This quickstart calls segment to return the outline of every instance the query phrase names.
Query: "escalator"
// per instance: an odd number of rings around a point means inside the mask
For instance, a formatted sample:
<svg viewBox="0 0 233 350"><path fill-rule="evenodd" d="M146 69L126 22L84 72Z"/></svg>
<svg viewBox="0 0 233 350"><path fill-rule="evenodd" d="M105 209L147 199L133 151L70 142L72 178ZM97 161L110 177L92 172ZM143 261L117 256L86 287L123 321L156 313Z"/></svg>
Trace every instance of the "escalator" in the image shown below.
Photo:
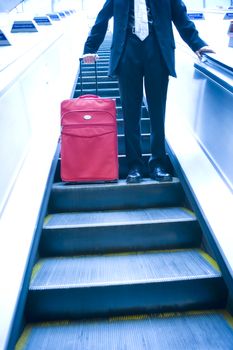
<svg viewBox="0 0 233 350"><path fill-rule="evenodd" d="M16 350L27 349L65 350L74 349L108 350L133 349L233 349L233 319L227 308L228 302L228 290L216 261L205 249L206 245L200 225L187 200L179 179L174 176L172 182L162 183L149 180L146 168L144 170L144 181L139 184L127 185L124 179L127 173L124 145L123 122L117 81L107 78L110 42L108 37L97 52L101 58L97 64L99 80L98 95L116 98L117 106L120 179L117 183L89 184L62 184L59 174L59 163L52 188L39 244L38 257L33 269L25 307L25 326L16 346ZM149 155L149 121L145 105L142 105L142 148L146 165ZM93 65L83 66L85 93L95 93ZM78 79L74 97L80 95L80 87Z"/></svg>

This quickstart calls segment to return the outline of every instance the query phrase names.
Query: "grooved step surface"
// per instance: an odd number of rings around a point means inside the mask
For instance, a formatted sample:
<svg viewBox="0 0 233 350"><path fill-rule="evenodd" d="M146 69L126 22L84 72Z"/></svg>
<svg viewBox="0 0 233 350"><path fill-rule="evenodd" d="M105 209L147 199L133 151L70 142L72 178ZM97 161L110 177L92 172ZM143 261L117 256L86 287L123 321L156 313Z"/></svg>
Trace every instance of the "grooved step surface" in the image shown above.
<svg viewBox="0 0 233 350"><path fill-rule="evenodd" d="M233 330L228 322L232 322L232 318L225 312L198 312L169 315L164 314L117 318L80 322L65 322L49 323L30 325L26 328L20 340L17 345L16 350L33 350L37 349L44 350L119 350L204 350L232 350L233 346Z"/></svg>
<svg viewBox="0 0 233 350"><path fill-rule="evenodd" d="M150 122L149 118L141 118L141 132L145 134L146 133L150 133ZM120 115L118 115L117 118L117 124L118 130L118 134L124 134L124 120L120 118Z"/></svg>
<svg viewBox="0 0 233 350"><path fill-rule="evenodd" d="M52 228L80 226L84 225L85 226L112 225L110 226L116 225L135 224L152 223L150 222L158 223L162 222L187 221L196 220L195 215L184 208L147 208L143 210L138 209L134 210L114 211L102 211L82 213L74 213L54 214L48 217L44 226L44 228Z"/></svg>
<svg viewBox="0 0 233 350"><path fill-rule="evenodd" d="M94 184L96 183L90 184L80 184L82 183L75 185L69 184L65 185L65 183L55 183L53 187L54 188L59 189L57 188L64 189L74 189L74 187L77 189L91 191L95 189L99 190L110 189L114 189L118 191L121 188L125 188L123 189L129 190L134 188L133 192L134 192L136 188L140 189L144 192L149 187L150 189L158 187L167 187L179 185L180 187L180 183L178 178L172 178L174 179L170 182L159 182L150 179L144 178L142 182L138 184L127 184L124 180L120 180L116 183L106 183L102 184L100 183Z"/></svg>
<svg viewBox="0 0 233 350"><path fill-rule="evenodd" d="M113 88L109 89L105 88L100 88L98 85L98 95L102 97L107 98L110 96L114 99L116 98L120 98L119 89L117 88ZM89 88L85 88L85 86L84 85L82 95L85 91L85 94L96 94L96 88L94 87L90 89ZM76 89L78 90L75 90L75 94L77 95L81 93L80 89Z"/></svg>
<svg viewBox="0 0 233 350"><path fill-rule="evenodd" d="M116 83L118 82L114 79L110 78L107 76L98 76L98 83L101 82L99 83L106 82L116 82ZM91 75L87 77L83 77L83 82L90 82L95 84L95 77L92 73ZM80 78L77 78L79 83Z"/></svg>
<svg viewBox="0 0 233 350"><path fill-rule="evenodd" d="M35 266L32 280L30 284L30 290L57 289L62 288L113 285L139 283L161 282L177 280L186 280L221 277L220 272L197 250L188 250L186 251L177 251L137 253L132 253L92 256L84 256L68 258L53 258L40 260Z"/></svg>
<svg viewBox="0 0 233 350"><path fill-rule="evenodd" d="M118 87L118 83L113 81L105 81L99 82L98 80L98 89L105 89L109 88L109 89ZM86 91L86 89L95 89L96 87L96 85L95 81L91 81L93 82L83 82L83 90ZM76 90L80 90L81 88L80 79L76 85Z"/></svg>
<svg viewBox="0 0 233 350"><path fill-rule="evenodd" d="M103 54L105 55L101 54L100 59L96 62L97 68L103 64L107 64L104 62L107 62L108 64L109 60L109 55ZM92 63L90 64L88 64L88 66L93 67L96 65Z"/></svg>
<svg viewBox="0 0 233 350"><path fill-rule="evenodd" d="M95 70L94 66L90 67L89 65L87 66L84 65L82 68L83 74L88 71L89 72L93 72L94 74ZM104 71L108 71L108 64L104 65L98 66L97 71L98 73Z"/></svg>
<svg viewBox="0 0 233 350"><path fill-rule="evenodd" d="M147 110L145 106L143 105L142 104L141 113L141 118L147 118L147 119L149 118ZM121 105L116 107L117 113L118 118L121 117L123 118L123 114Z"/></svg>
<svg viewBox="0 0 233 350"><path fill-rule="evenodd" d="M106 69L102 71L100 71L98 72L98 76L103 76L107 78L108 78L108 70ZM84 78L88 76L93 76L95 80L95 76L93 71L85 71L84 73L83 71L83 76Z"/></svg>
<svg viewBox="0 0 233 350"><path fill-rule="evenodd" d="M83 65L82 67L82 71L84 75L87 72L92 72L95 77L95 69L94 65L92 68L90 65ZM97 74L102 71L108 71L109 64L108 63L108 62L102 64L97 66Z"/></svg>
<svg viewBox="0 0 233 350"><path fill-rule="evenodd" d="M149 153L151 148L150 147L150 134L141 134L141 149L143 153ZM125 136L123 135L118 134L118 154L121 155L126 153L125 150Z"/></svg>

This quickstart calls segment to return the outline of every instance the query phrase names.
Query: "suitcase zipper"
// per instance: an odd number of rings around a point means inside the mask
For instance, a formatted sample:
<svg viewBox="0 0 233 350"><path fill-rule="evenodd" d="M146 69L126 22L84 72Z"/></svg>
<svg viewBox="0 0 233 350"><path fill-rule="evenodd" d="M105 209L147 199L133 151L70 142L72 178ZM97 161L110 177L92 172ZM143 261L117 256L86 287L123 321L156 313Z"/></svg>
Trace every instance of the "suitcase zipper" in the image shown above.
<svg viewBox="0 0 233 350"><path fill-rule="evenodd" d="M93 126L97 127L108 126L113 126L116 124L114 123L110 123L112 124L107 123L97 124L98 123L94 123L92 124L85 124L87 125L83 124L85 125L81 124L70 124L62 125L61 129L63 129L69 127L77 128L90 127L95 127Z"/></svg>
<svg viewBox="0 0 233 350"><path fill-rule="evenodd" d="M113 114L111 113L107 110L105 110L97 111L93 109L94 110L76 110L68 111L63 114L62 115L62 120L67 114L71 113L72 114L75 112L81 113L90 114L94 112L95 113L104 113L102 112L106 113L112 117L110 118L114 118Z"/></svg>

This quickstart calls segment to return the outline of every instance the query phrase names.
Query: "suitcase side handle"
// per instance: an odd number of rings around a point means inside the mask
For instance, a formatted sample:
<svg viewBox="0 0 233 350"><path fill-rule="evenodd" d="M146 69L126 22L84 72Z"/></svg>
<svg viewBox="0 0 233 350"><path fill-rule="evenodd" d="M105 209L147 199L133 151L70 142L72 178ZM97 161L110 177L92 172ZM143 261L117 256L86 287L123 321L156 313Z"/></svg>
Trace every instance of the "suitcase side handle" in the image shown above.
<svg viewBox="0 0 233 350"><path fill-rule="evenodd" d="M82 56L80 59L79 57L80 65L80 81L81 91L81 95L83 92L83 73L82 69L83 59ZM95 75L96 91L96 95L98 95L98 86L97 71L97 66L96 59L94 63L95 67Z"/></svg>

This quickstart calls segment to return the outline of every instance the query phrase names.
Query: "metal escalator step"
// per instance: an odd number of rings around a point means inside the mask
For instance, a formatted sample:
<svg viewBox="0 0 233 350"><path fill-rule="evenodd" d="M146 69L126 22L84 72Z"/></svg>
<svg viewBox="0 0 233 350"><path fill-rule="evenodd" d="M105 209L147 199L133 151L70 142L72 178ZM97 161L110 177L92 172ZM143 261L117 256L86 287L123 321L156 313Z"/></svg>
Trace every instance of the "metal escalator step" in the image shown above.
<svg viewBox="0 0 233 350"><path fill-rule="evenodd" d="M27 317L32 320L44 320L92 317L129 314L131 313L166 312L195 309L225 307L227 291L220 273L212 262L210 257L198 250L176 250L178 251L145 252L130 253L42 259L35 265L29 289L27 304Z"/></svg>
<svg viewBox="0 0 233 350"><path fill-rule="evenodd" d="M150 148L151 150L150 143L150 135L149 133L145 134L142 133L141 136L141 147L142 153L147 154L145 153L150 153ZM119 155L123 155L126 153L125 146L125 136L121 134L122 135L118 135L118 153Z"/></svg>
<svg viewBox="0 0 233 350"><path fill-rule="evenodd" d="M148 118L141 118L141 132L144 134L149 134L150 132L150 119ZM121 136L124 132L124 121L123 119L119 119L117 120L118 128L118 134L121 134Z"/></svg>
<svg viewBox="0 0 233 350"><path fill-rule="evenodd" d="M71 350L75 349L86 350L117 350L121 349L130 350L185 350L189 349L204 350L232 350L233 339L232 318L226 311L209 311L205 312L195 312L171 314L145 315L140 315L128 317L93 320L88 320L81 322L72 322L70 321L27 325L16 347L16 350L32 350L36 349L57 350Z"/></svg>
<svg viewBox="0 0 233 350"><path fill-rule="evenodd" d="M126 210L97 212L67 213L49 215L45 220L40 243L40 256L60 256L82 254L90 254L107 252L144 250L153 249L165 249L184 248L199 247L201 243L201 231L195 216L184 208L177 208L147 208L143 210Z"/></svg>
<svg viewBox="0 0 233 350"><path fill-rule="evenodd" d="M127 162L126 157L125 155L118 155L119 167L119 178L121 179L125 179L128 173L128 166ZM144 165L142 171L143 169L143 173L144 177L148 178L149 177L148 166L147 166L150 155L151 154L142 154L143 163ZM61 159L59 159L57 165L54 181L57 182L61 182L60 169L61 163ZM168 167L171 174L173 173L173 169L170 166L168 161Z"/></svg>
<svg viewBox="0 0 233 350"><path fill-rule="evenodd" d="M109 91L106 90L105 92L105 96L100 95L102 94L100 93L102 92L98 91L98 95L102 96L102 97L106 97L110 99L114 99L116 102L116 106L120 106L121 104L119 93L118 91L111 93L111 90ZM75 90L73 96L75 98L79 97L80 95L89 94L96 94L96 89L88 91L86 89L82 94L80 90Z"/></svg>
<svg viewBox="0 0 233 350"><path fill-rule="evenodd" d="M111 98L115 100L116 102L116 107L121 106L121 102L119 94L118 96L112 95L114 94L110 94L109 93L108 98L112 99Z"/></svg>
<svg viewBox="0 0 233 350"><path fill-rule="evenodd" d="M113 89L118 88L118 83L117 81L113 81L109 80L109 81L102 82L98 82L98 89ZM83 85L83 90L88 89L90 89L95 90L96 86L95 80L91 82L84 82ZM76 89L79 90L80 90L80 84L78 79L78 83L76 85Z"/></svg>
<svg viewBox="0 0 233 350"><path fill-rule="evenodd" d="M86 71L87 71L93 72L93 75L95 71L95 67L88 64L89 65L84 65L83 64L82 69L84 75ZM108 69L108 64L104 64L106 65L100 65L97 67L97 71L98 73L103 71L107 71Z"/></svg>
<svg viewBox="0 0 233 350"><path fill-rule="evenodd" d="M108 64L104 64L106 65L102 65L97 68L97 76L101 75L101 72L108 72L109 66ZM82 73L83 71L83 76L85 76L85 74L91 72L94 77L95 80L95 70L93 66L93 68L89 67L83 66Z"/></svg>
<svg viewBox="0 0 233 350"><path fill-rule="evenodd" d="M100 62L102 59L108 61L110 60L110 53L108 52L99 52L98 54L100 58Z"/></svg>
<svg viewBox="0 0 233 350"><path fill-rule="evenodd" d="M136 284L145 283L143 284L178 281L208 278L208 279L221 277L220 271L216 268L214 263L209 262L210 257L206 258L206 254L198 250L179 250L163 251L131 252L120 254L109 254L86 256L79 256L63 258L58 257L52 258L42 259L35 265L30 286L30 291L60 289L74 287L80 288L85 287L124 285Z"/></svg>
<svg viewBox="0 0 233 350"><path fill-rule="evenodd" d="M140 209L148 207L182 206L184 202L184 193L178 179L174 178L172 182L167 182L161 183L147 179L145 179L139 184L128 185L125 181L119 179L118 183L94 184L76 184L56 183L53 185L49 203L49 213L62 212L70 212L96 210L135 209L135 208Z"/></svg>
<svg viewBox="0 0 233 350"><path fill-rule="evenodd" d="M129 210L101 211L88 212L74 213L65 213L49 215L45 220L44 228L50 228L73 227L84 227L109 226L133 224L152 223L160 223L177 222L177 220L184 222L191 221L196 221L195 215L190 211L185 208L179 207L172 207L168 208L150 208Z"/></svg>
<svg viewBox="0 0 233 350"><path fill-rule="evenodd" d="M93 71L86 71L84 72L83 73L83 78L86 79L84 78L89 77L91 76L94 82L94 78L95 79ZM100 77L104 77L108 78L108 71L106 68L106 70L98 72L98 80L99 78Z"/></svg>
<svg viewBox="0 0 233 350"><path fill-rule="evenodd" d="M102 66L105 65L107 66L109 62L109 58L105 56L103 56L101 55L99 60L96 63L97 69ZM95 67L95 64L86 64L88 65L84 65L84 67L93 67L91 68Z"/></svg>
<svg viewBox="0 0 233 350"><path fill-rule="evenodd" d="M118 155L119 169L119 177L120 179L124 179L127 177L128 173L128 167L127 160L125 154L120 154L122 155ZM144 178L150 178L150 176L148 166L148 162L151 155L150 151L149 153L144 153L142 154L143 166L142 170ZM173 167L168 156L166 158L166 165L168 172L174 175L172 176L175 176ZM61 181L59 176L58 175L57 177L58 173L55 178L59 180L56 182L60 182ZM57 174L59 171L60 165L60 161L59 161L57 169Z"/></svg>
<svg viewBox="0 0 233 350"><path fill-rule="evenodd" d="M112 79L106 75L107 76L98 76L98 83L105 82L116 82L117 84L117 80L116 79ZM87 82L91 83L90 82L95 84L95 77L92 73L91 75L83 77L83 82ZM79 78L80 77L77 77L77 81Z"/></svg>
<svg viewBox="0 0 233 350"><path fill-rule="evenodd" d="M107 54L105 55L110 55L110 48L106 47L104 48L100 48L98 51L98 55L102 55Z"/></svg>
<svg viewBox="0 0 233 350"><path fill-rule="evenodd" d="M127 160L125 155L118 155L119 167L119 175L120 179L124 179L127 177L128 173L128 165ZM152 155L149 153L147 154L142 154L143 164L144 164L143 171L144 177L148 178L150 177L149 175L148 164L147 166L150 156ZM173 169L172 168L169 170L171 174L173 173ZM58 168L59 170L59 167Z"/></svg>
<svg viewBox="0 0 233 350"><path fill-rule="evenodd" d="M145 105L142 105L141 112L141 118L148 118L148 113ZM116 107L117 109L117 114L118 118L123 118L122 106L118 106Z"/></svg>
<svg viewBox="0 0 233 350"><path fill-rule="evenodd" d="M121 179L125 179L128 173L128 167L127 160L125 154L120 154L122 155L118 155L119 169L119 178ZM150 177L148 167L148 162L151 155L150 153L143 153L142 156L143 166L142 168L143 176L148 179ZM61 159L59 158L57 165L54 181L55 182L61 182L60 170L61 164ZM168 171L172 174L174 173L173 168L168 157L166 163Z"/></svg>
<svg viewBox="0 0 233 350"><path fill-rule="evenodd" d="M102 70L104 68L108 69L109 67L109 57L105 55L104 56L102 55L96 63L97 72L98 70ZM95 69L95 64L87 64L83 63L82 65L82 69L83 71L88 70L92 70L94 73Z"/></svg>
<svg viewBox="0 0 233 350"><path fill-rule="evenodd" d="M107 97L111 96L113 98L118 98L120 97L119 93L119 89L117 88L113 88L109 89L105 88L99 88L98 86L98 95L102 97ZM84 87L83 87L85 94L96 94L96 90L95 87L92 89L87 89ZM75 91L75 96L77 96L81 94L81 93L80 89L76 90Z"/></svg>

